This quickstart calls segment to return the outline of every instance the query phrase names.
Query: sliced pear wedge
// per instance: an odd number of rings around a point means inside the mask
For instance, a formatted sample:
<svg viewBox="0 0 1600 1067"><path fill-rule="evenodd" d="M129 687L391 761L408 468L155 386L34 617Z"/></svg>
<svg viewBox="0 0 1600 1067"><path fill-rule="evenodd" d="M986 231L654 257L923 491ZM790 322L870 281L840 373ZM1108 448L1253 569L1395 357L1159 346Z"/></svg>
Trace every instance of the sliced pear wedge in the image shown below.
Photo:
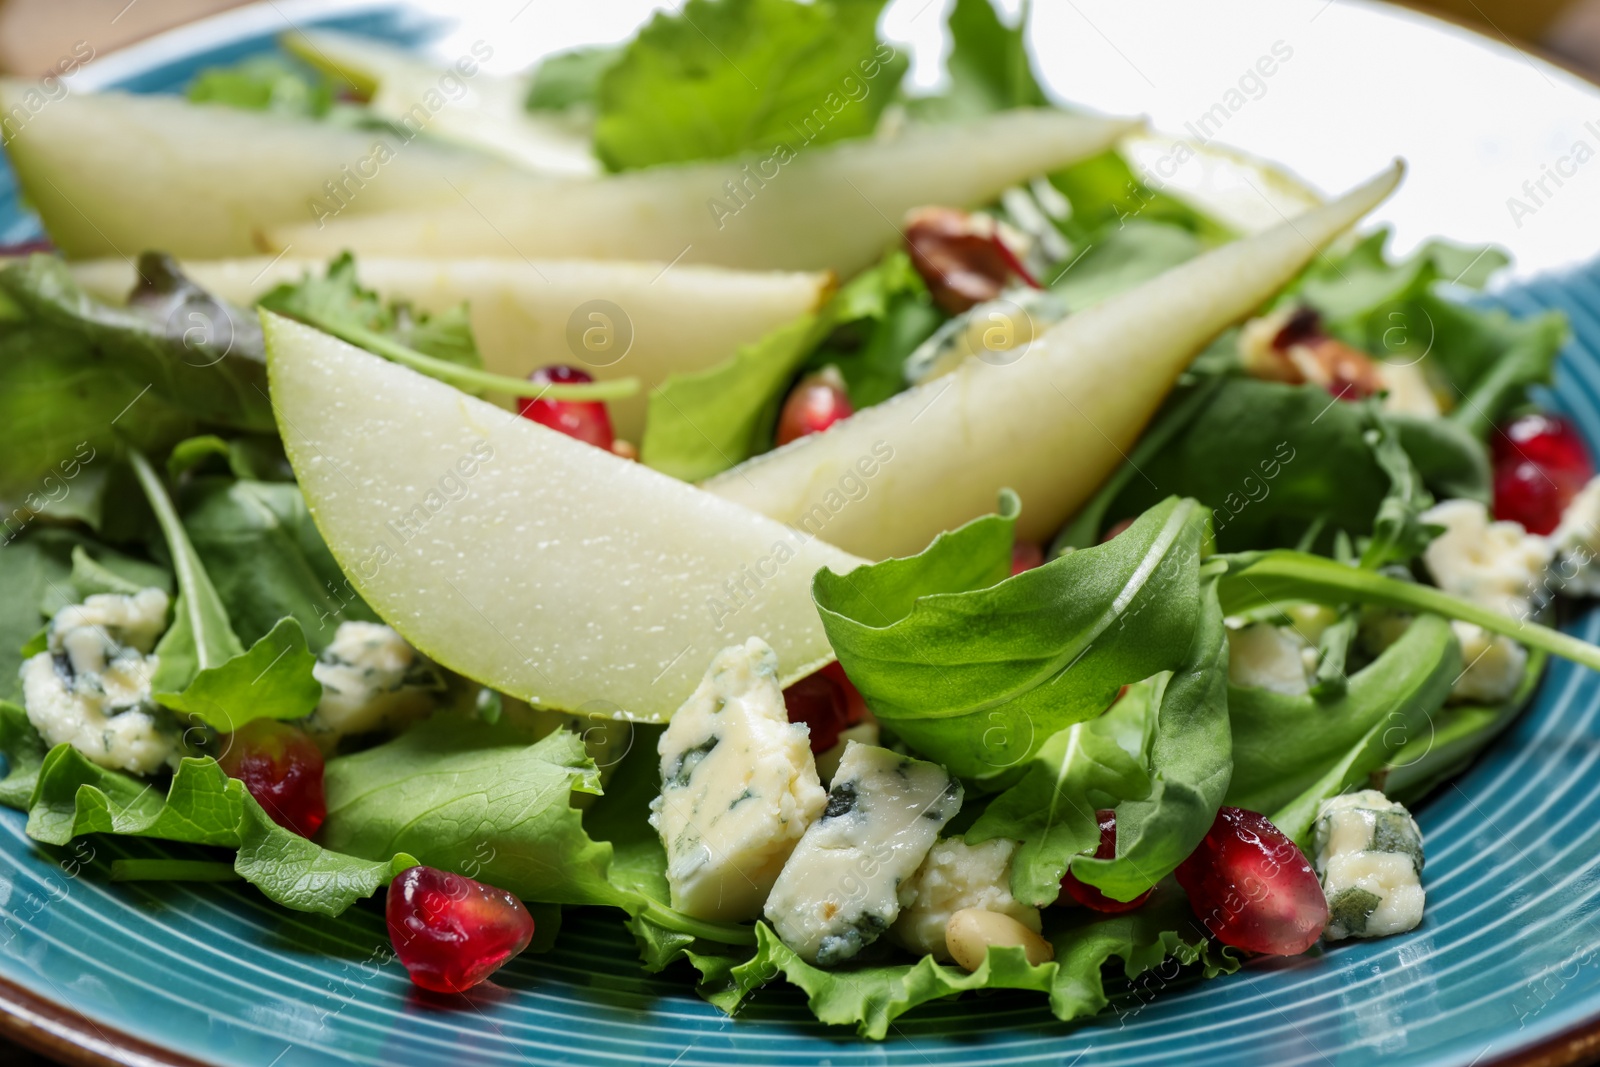
<svg viewBox="0 0 1600 1067"><path fill-rule="evenodd" d="M1025 348L966 358L952 373L917 386L811 436L746 462L705 482L705 489L788 524L806 528L817 515L827 520L825 537L842 548L873 560L918 552L937 534L992 510L998 489L1009 486L1021 495L1020 537L1048 538L1118 465L1193 356L1223 329L1248 315L1290 281L1317 252L1389 195L1404 172L1399 160L1392 168L1335 201L1208 253L1059 323ZM861 499L832 514L825 500L860 457L874 451L891 453Z"/></svg>
<svg viewBox="0 0 1600 1067"><path fill-rule="evenodd" d="M438 312L467 301L473 331L488 371L519 378L539 367L562 362L585 369L599 380L636 376L643 387L635 396L608 403L616 433L635 444L641 440L649 391L672 374L693 373L732 357L737 349L819 307L832 288L828 273L748 272L703 265L646 264L605 261L438 260L362 258L357 264L360 281L386 298L406 300L425 311ZM183 270L200 285L223 298L247 306L273 285L326 269L322 261L260 258L183 262ZM89 292L106 300L123 301L133 285L135 268L126 261L107 259L75 264L74 275Z"/></svg>
<svg viewBox="0 0 1600 1067"><path fill-rule="evenodd" d="M347 248L367 254L657 260L713 263L749 269L835 270L845 277L873 262L899 236L897 228L908 208L929 203L968 205L990 200L1013 183L1102 152L1140 123L1037 109L1009 111L968 123L906 130L891 139L845 141L823 147L787 147L757 159L657 167L594 181L554 182L527 198L499 201L477 198L436 209L273 228L268 237L273 249L327 255Z"/></svg>
<svg viewBox="0 0 1600 1067"><path fill-rule="evenodd" d="M318 527L358 592L415 646L442 664L495 689L541 706L656 721L666 719L690 695L717 649L759 634L777 651L787 684L833 659L810 593L811 577L822 566L843 572L861 564L858 558L711 494L546 428L290 320L263 313L271 393L287 453Z"/></svg>
<svg viewBox="0 0 1600 1067"><path fill-rule="evenodd" d="M69 256L134 255L151 248L198 259L245 255L260 251L256 236L265 227L304 220L313 224L351 214L460 202L462 196L500 198L526 194L536 178L511 165L463 148L395 134L300 120L213 105L196 105L176 97L109 92L68 96L32 113L23 102L33 83L0 82L0 114L30 115L10 132L5 148L24 190L56 244Z"/></svg>
<svg viewBox="0 0 1600 1067"><path fill-rule="evenodd" d="M464 143L540 174L578 176L598 174L601 169L590 148L592 131L584 124L531 113L523 105L528 92L528 77L506 77L481 70L478 60L487 56L462 55L453 66L434 65L411 52L368 38L327 30L311 30L284 35L283 46L310 64L369 87L371 110L393 121L402 122L433 102L442 102L429 117L428 130L433 135Z"/></svg>

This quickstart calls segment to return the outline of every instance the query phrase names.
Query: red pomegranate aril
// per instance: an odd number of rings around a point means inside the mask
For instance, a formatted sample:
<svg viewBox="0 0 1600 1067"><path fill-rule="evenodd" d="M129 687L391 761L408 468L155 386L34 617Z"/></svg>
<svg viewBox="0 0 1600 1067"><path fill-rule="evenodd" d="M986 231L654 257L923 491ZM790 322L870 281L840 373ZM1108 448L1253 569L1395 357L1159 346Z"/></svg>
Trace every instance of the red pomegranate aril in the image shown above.
<svg viewBox="0 0 1600 1067"><path fill-rule="evenodd" d="M1098 912L1110 914L1119 914L1138 908L1149 898L1155 887L1149 889L1132 900L1124 902L1108 897L1100 890L1079 880L1069 869L1062 882L1062 888L1057 904L1064 904L1072 901ZM1100 840L1094 855L1096 859L1104 860L1114 858L1116 851L1116 835L1115 812L1109 809L1101 809L1096 812L1100 833Z"/></svg>
<svg viewBox="0 0 1600 1067"><path fill-rule="evenodd" d="M1019 539L1014 542L1012 553L1011 575L1015 576L1029 570L1039 567L1045 562L1043 549L1038 543Z"/></svg>
<svg viewBox="0 0 1600 1067"><path fill-rule="evenodd" d="M326 818L323 754L301 728L273 720L257 718L222 738L222 754L217 761L228 776L241 780L246 789L275 823L307 838L314 836Z"/></svg>
<svg viewBox="0 0 1600 1067"><path fill-rule="evenodd" d="M532 396L519 400L519 413L530 420L567 435L609 451L613 449L615 438L608 411L603 401L565 401ZM587 372L565 365L555 365L534 371L528 379L535 384L586 384L594 380Z"/></svg>
<svg viewBox="0 0 1600 1067"><path fill-rule="evenodd" d="M508 891L456 874L423 865L406 869L390 883L386 900L386 919L393 949L417 986L439 993L460 993L483 982L530 944L536 924L522 903Z"/></svg>
<svg viewBox="0 0 1600 1067"><path fill-rule="evenodd" d="M802 437L825 430L838 421L851 415L853 411L843 380L834 368L830 367L819 373L802 379L789 394L782 408L776 432L776 444L780 447Z"/></svg>
<svg viewBox="0 0 1600 1067"><path fill-rule="evenodd" d="M1493 486L1493 508L1496 519L1518 521L1530 534L1549 534L1556 528L1567 505L1583 487L1587 479L1563 474L1532 462L1525 461L1498 467L1495 472Z"/></svg>
<svg viewBox="0 0 1600 1067"><path fill-rule="evenodd" d="M1112 525L1101 537L1099 543L1103 544L1108 542L1115 538L1132 526L1135 520L1132 518L1125 518Z"/></svg>
<svg viewBox="0 0 1600 1067"><path fill-rule="evenodd" d="M838 663L834 662L815 673L799 680L783 691L788 718L791 723L803 723L810 728L810 748L814 754L824 753L835 746L842 731L863 721L867 713L866 703Z"/></svg>
<svg viewBox="0 0 1600 1067"><path fill-rule="evenodd" d="M1213 937L1225 944L1259 954L1300 955L1319 939L1328 919L1327 902L1316 876L1300 849L1260 813L1224 806L1199 846L1176 870L1176 879L1187 894L1193 911Z"/></svg>
<svg viewBox="0 0 1600 1067"><path fill-rule="evenodd" d="M1593 474L1593 464L1587 446L1578 430L1566 419L1558 415L1543 413L1532 413L1518 417L1501 427L1492 440L1493 463L1497 468L1514 462L1527 461L1549 468L1582 476L1586 482Z"/></svg>

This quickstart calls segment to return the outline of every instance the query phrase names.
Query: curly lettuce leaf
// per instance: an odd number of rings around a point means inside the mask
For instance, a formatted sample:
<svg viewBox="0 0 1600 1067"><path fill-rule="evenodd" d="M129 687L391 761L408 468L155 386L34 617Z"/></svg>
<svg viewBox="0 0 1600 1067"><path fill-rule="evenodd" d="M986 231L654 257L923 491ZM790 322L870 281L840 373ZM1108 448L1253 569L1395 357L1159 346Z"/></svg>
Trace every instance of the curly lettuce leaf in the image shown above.
<svg viewBox="0 0 1600 1067"><path fill-rule="evenodd" d="M657 13L600 76L594 152L610 170L619 171L667 163L726 158L748 151L771 152L778 144L800 147L871 134L905 72L907 60L877 38L876 25L884 0L818 0L806 5L787 0L690 0L680 11Z"/></svg>
<svg viewBox="0 0 1600 1067"><path fill-rule="evenodd" d="M1023 764L1056 732L1096 716L1111 704L1120 687L1186 664L1207 607L1206 583L1201 576L1201 549L1207 535L1207 515L1195 501L1171 499L1150 509L1112 542L1064 555L1039 568L1007 579L1014 510L982 518L937 539L919 556L873 564L845 575L818 573L812 590L832 648L876 715L912 748L969 780L1001 785L1020 776Z"/></svg>
<svg viewBox="0 0 1600 1067"><path fill-rule="evenodd" d="M26 833L38 841L61 845L87 833L104 833L237 848L246 793L240 780L229 778L213 758L183 758L164 796L147 781L94 764L67 743L52 747L39 770L35 791L29 799Z"/></svg>
<svg viewBox="0 0 1600 1067"><path fill-rule="evenodd" d="M947 21L951 45L947 66L949 86L939 95L910 99L906 107L914 118L932 121L964 120L1007 109L1050 105L1050 101L1038 83L1025 42L1030 5L1025 1L1014 25L1007 25L991 0L956 0Z"/></svg>
<svg viewBox="0 0 1600 1067"><path fill-rule="evenodd" d="M1052 1013L1063 1022L1095 1014L1109 1004L1102 973L1107 962L1118 958L1128 978L1135 979L1170 960L1174 969L1162 979L1176 977L1178 967L1197 963L1206 978L1235 970L1239 963L1230 953L1211 944L1194 920L1183 895L1168 883L1142 907L1125 915L1105 916L1079 909L1054 909L1048 914L1045 935L1055 948L1055 960L1031 967L1018 948L992 948L985 962L971 973L926 957L914 962L868 964L825 970L808 964L785 946L764 923L757 925L758 947L754 957L737 963L726 957L694 960L702 974L701 995L731 1015L756 989L779 976L806 992L810 1009L825 1024L854 1027L859 1037L884 1040L895 1019L920 1005L979 989L1019 989L1047 994Z"/></svg>
<svg viewBox="0 0 1600 1067"><path fill-rule="evenodd" d="M200 670L181 692L159 694L162 705L183 713L225 734L255 719L293 720L305 717L315 709L322 695L322 686L312 673L317 657L308 650L305 634L298 620L286 617L245 651L214 667Z"/></svg>
<svg viewBox="0 0 1600 1067"><path fill-rule="evenodd" d="M531 111L566 111L575 107L595 105L599 92L600 80L606 71L624 51L620 46L589 46L575 49L551 56L541 61L532 74L524 106Z"/></svg>

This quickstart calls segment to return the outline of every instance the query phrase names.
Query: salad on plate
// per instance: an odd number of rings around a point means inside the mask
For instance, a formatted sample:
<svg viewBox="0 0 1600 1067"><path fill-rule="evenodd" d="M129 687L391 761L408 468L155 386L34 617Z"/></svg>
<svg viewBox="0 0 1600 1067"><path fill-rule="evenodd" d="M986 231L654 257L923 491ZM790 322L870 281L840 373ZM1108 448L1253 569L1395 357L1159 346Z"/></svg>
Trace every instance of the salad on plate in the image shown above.
<svg viewBox="0 0 1600 1067"><path fill-rule="evenodd" d="M798 986L818 1019L881 1040L904 1011L974 990L1029 990L1061 1021L1105 1008L1104 973L1223 976L1260 955L1316 955L1426 925L1426 839L1411 811L1491 745L1529 700L1551 655L1600 670L1600 650L1554 628L1565 604L1600 592L1600 481L1578 429L1539 403L1567 331L1559 314L1517 320L1474 297L1508 257L1438 239L1400 256L1360 221L1402 181L1402 163L1329 200L1276 167L1050 100L1034 77L1022 33L984 0L956 0L943 89L916 96L874 0L691 0L622 44L558 54L519 77L490 72L491 41L443 63L333 31L289 34L276 54L201 73L182 98L0 87L7 156L48 239L9 250L0 275L0 752L0 797L44 848L96 833L130 840L113 881L246 882L280 907L325 915L383 906L397 961L424 990L459 994L559 938L563 911L589 909L630 929L646 971L669 970L730 1015L769 982Z"/></svg>

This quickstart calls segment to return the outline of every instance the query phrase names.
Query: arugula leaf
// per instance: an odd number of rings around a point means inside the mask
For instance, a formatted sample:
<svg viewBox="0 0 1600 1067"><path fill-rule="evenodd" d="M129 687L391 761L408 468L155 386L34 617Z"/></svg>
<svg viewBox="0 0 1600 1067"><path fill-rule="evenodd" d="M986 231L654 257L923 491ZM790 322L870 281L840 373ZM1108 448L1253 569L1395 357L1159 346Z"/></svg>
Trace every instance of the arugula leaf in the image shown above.
<svg viewBox="0 0 1600 1067"><path fill-rule="evenodd" d="M1154 507L1112 542L1072 553L1009 579L1009 544L1015 513L984 517L942 536L919 556L873 564L842 576L822 571L813 581L813 593L831 646L876 715L908 745L964 778L995 784L1019 776L1022 763L1059 730L1101 714L1122 687L1186 663L1207 604L1199 564L1208 522L1199 504L1175 498Z"/></svg>
<svg viewBox="0 0 1600 1067"><path fill-rule="evenodd" d="M1139 285L1205 251L1205 243L1189 229L1164 222L1131 219L1108 230L1090 243L1049 282L1049 288L1063 299L1070 308L1080 310Z"/></svg>
<svg viewBox="0 0 1600 1067"><path fill-rule="evenodd" d="M1148 727L1153 724L1152 687L1146 682L1133 687L1102 716L1072 726L1051 736L1029 762L1019 783L997 796L962 837L971 845L999 837L1020 842L1012 860L1011 892L1017 899L1040 906L1054 902L1060 893L1061 881L1073 857L1098 845L1097 801L1099 793L1116 800L1149 796L1151 784L1146 754ZM1132 747L1124 747L1131 734Z"/></svg>
<svg viewBox="0 0 1600 1067"><path fill-rule="evenodd" d="M184 713L225 734L257 719L292 720L307 716L317 707L323 688L312 672L317 659L308 649L301 625L295 618L284 618L247 651L217 666L201 670L181 692L158 694L162 705Z"/></svg>
<svg viewBox="0 0 1600 1067"><path fill-rule="evenodd" d="M919 1005L975 989L1025 989L1048 994L1052 1013L1063 1022L1097 1013L1111 1003L1104 990L1103 967L1114 958L1121 959L1123 972L1132 980L1171 959L1179 965L1199 964L1206 978L1233 971L1239 963L1228 951L1215 948L1195 922L1183 893L1166 883L1143 907L1123 915L1105 916L1079 909L1052 909L1047 915L1046 936L1055 948L1056 959L1036 967L1029 966L1019 948L991 948L985 962L972 973L925 958L913 963L870 964L826 970L809 965L787 948L763 922L756 926L759 941L756 956L740 964L704 959L695 961L705 976L701 995L732 1015L753 990L780 975L806 992L810 1009L822 1023L854 1026L861 1037L878 1041L886 1037L893 1021Z"/></svg>
<svg viewBox="0 0 1600 1067"><path fill-rule="evenodd" d="M1051 103L1038 84L1024 40L1031 5L1025 0L1015 26L1007 26L990 0L956 0L947 21L952 45L947 64L950 86L937 96L915 98L907 102L907 109L915 118L934 121L962 120L1012 108L1047 106Z"/></svg>
<svg viewBox="0 0 1600 1067"><path fill-rule="evenodd" d="M808 315L774 330L755 343L741 347L733 359L700 372L670 376L650 393L640 459L655 469L687 481L697 481L727 469L770 446L783 391L825 331L824 317Z"/></svg>
<svg viewBox="0 0 1600 1067"><path fill-rule="evenodd" d="M312 520L299 488L295 484L206 476L192 481L181 495L184 526L241 640L258 641L288 616L299 621L311 650L319 652L328 644L341 620L380 621L342 572Z"/></svg>
<svg viewBox="0 0 1600 1067"><path fill-rule="evenodd" d="M225 610L206 571L187 536L169 494L147 459L137 451L130 453L130 461L163 534L176 578L178 595L173 611L173 621L154 649L160 660L150 687L158 700L185 689L199 672L216 668L245 651L232 629Z"/></svg>
<svg viewBox="0 0 1600 1067"><path fill-rule="evenodd" d="M689 0L679 12L656 14L601 76L594 152L614 172L664 163L731 157L747 150L769 152L782 143L798 148L871 133L905 72L907 60L877 40L876 25L884 0L816 0L808 5L786 0Z"/></svg>
<svg viewBox="0 0 1600 1067"><path fill-rule="evenodd" d="M28 809L48 748L29 720L23 707L0 699L0 754L4 757L6 774L0 781L0 805L22 810Z"/></svg>
<svg viewBox="0 0 1600 1067"><path fill-rule="evenodd" d="M493 725L441 712L383 745L328 761L324 775L329 813L321 835L328 848L377 861L404 850L431 866L461 871L530 900L550 903L635 905L637 895L614 884L606 878L613 847L590 838L568 796L574 791L599 794L598 774L575 733L558 729L532 745L509 721Z"/></svg>
<svg viewBox="0 0 1600 1067"><path fill-rule="evenodd" d="M1358 603L1390 607L1413 613L1429 613L1474 624L1493 633L1504 635L1530 648L1561 657L1600 672L1600 647L1537 623L1508 616L1420 583L1405 581L1303 552L1282 549L1214 557L1225 568L1218 585L1223 610L1228 614L1242 614L1279 604L1305 601L1334 605Z"/></svg>
<svg viewBox="0 0 1600 1067"><path fill-rule="evenodd" d="M416 371L466 390L491 391L522 397L536 391L526 380L484 372L464 304L434 316L423 315L404 303L385 304L375 293L359 286L354 257L347 251L334 259L321 279L308 272L300 282L283 283L258 299L258 308L297 320ZM547 384L537 388L538 395L553 399L608 400L632 395L639 387L636 379L626 378L587 384Z"/></svg>
<svg viewBox="0 0 1600 1067"><path fill-rule="evenodd" d="M1378 465L1390 479L1391 488L1380 503L1373 520L1373 536L1362 549L1360 562L1363 567L1378 569L1390 564L1408 562L1420 555L1432 540L1444 531L1442 526L1421 522L1421 514L1433 504L1433 498L1421 484L1421 476L1402 446L1397 432L1374 416L1373 427L1363 434Z"/></svg>
<svg viewBox="0 0 1600 1067"><path fill-rule="evenodd" d="M948 317L937 307L904 248L892 248L880 263L856 276L837 293L826 311L833 328L826 340L812 351L805 364L804 372L819 371L828 366L837 367L844 379L851 402L856 410L879 404L907 388L905 361Z"/></svg>
<svg viewBox="0 0 1600 1067"><path fill-rule="evenodd" d="M134 595L146 586L139 582L129 579L94 561L80 544L72 549L72 569L69 580L80 598L101 594Z"/></svg>
<svg viewBox="0 0 1600 1067"><path fill-rule="evenodd" d="M334 103L333 87L326 78L310 68L275 55L250 57L231 67L213 67L202 70L185 90L188 99L197 103L213 103L246 110L259 110L292 117L320 118L328 114Z"/></svg>
<svg viewBox="0 0 1600 1067"><path fill-rule="evenodd" d="M1357 747L1372 743L1377 750L1365 753L1357 770L1362 777L1381 766L1441 708L1462 668L1460 649L1446 620L1425 614L1412 623L1398 641L1367 666L1349 677L1342 695L1329 701L1312 695L1293 696L1256 687L1228 686L1228 704L1232 727L1234 766L1227 804L1272 814L1291 803Z"/></svg>
<svg viewBox="0 0 1600 1067"><path fill-rule="evenodd" d="M580 105L594 105L598 95L601 77L623 52L621 46L591 46L576 49L550 56L539 63L531 77L525 107L532 111L565 111Z"/></svg>
<svg viewBox="0 0 1600 1067"><path fill-rule="evenodd" d="M117 368L117 378L134 382L134 394L146 385L160 399L193 419L241 430L275 432L276 425L267 395L264 351L259 328L253 315L213 297L184 277L170 257L157 253L144 253L138 263L140 282L125 308L104 304L83 293L59 257L37 254L0 270L0 289L27 312L31 321L81 339L103 362ZM151 414L140 409L138 421Z"/></svg>
<svg viewBox="0 0 1600 1067"><path fill-rule="evenodd" d="M1207 246L1225 243L1235 236L1231 229L1171 195L1154 189L1138 177L1122 156L1113 149L1049 175L1050 182L1071 204L1071 213L1056 225L1074 245L1092 244L1134 220L1180 227L1198 236Z"/></svg>
<svg viewBox="0 0 1600 1067"><path fill-rule="evenodd" d="M183 758L164 798L148 781L95 765L68 743L53 747L43 761L30 803L26 833L38 841L60 845L87 833L108 833L237 848L243 801L247 797L242 782L228 777L214 759Z"/></svg>
<svg viewBox="0 0 1600 1067"><path fill-rule="evenodd" d="M1511 262L1508 254L1494 246L1468 247L1432 239L1407 258L1391 261L1386 248L1392 231L1382 226L1359 241L1344 256L1318 256L1280 299L1278 303L1303 302L1315 307L1330 324L1345 324L1369 317L1396 302L1423 295L1441 281L1470 288L1481 288L1493 274ZM1384 321L1385 329L1396 325L1394 319Z"/></svg>

